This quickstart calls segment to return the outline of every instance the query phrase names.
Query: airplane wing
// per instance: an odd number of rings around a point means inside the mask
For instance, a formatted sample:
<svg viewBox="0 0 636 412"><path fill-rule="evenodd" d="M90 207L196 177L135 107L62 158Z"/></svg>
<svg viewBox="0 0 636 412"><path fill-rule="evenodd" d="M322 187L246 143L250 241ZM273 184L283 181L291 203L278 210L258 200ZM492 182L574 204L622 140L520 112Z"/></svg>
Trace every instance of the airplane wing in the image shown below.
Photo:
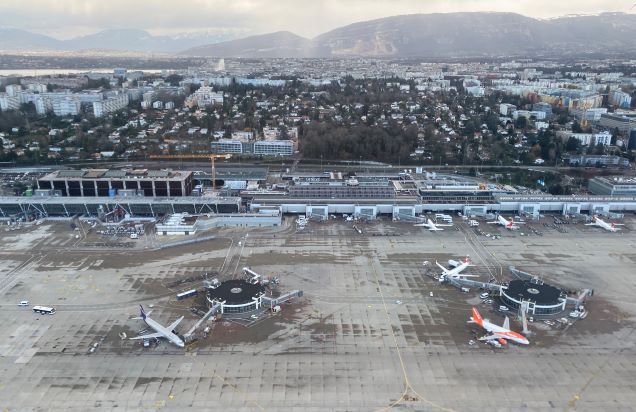
<svg viewBox="0 0 636 412"><path fill-rule="evenodd" d="M174 322L167 327L167 330L172 331L173 331L184 318L184 316L183 316L179 318Z"/></svg>
<svg viewBox="0 0 636 412"><path fill-rule="evenodd" d="M593 222L594 223L587 223L584 225L589 226L597 226L597 224Z"/></svg>
<svg viewBox="0 0 636 412"><path fill-rule="evenodd" d="M159 333L150 333L152 334L141 335L136 337L128 338L131 340L148 339L159 338L163 337L163 335Z"/></svg>
<svg viewBox="0 0 636 412"><path fill-rule="evenodd" d="M504 336L496 333L491 333L493 334L486 335L479 338L478 339L478 340L483 341L488 341L502 339L507 341L507 337Z"/></svg>
<svg viewBox="0 0 636 412"><path fill-rule="evenodd" d="M442 269L442 270L444 274L448 274L449 272L445 267L441 265L436 261L437 262L435 262L437 266L441 269Z"/></svg>

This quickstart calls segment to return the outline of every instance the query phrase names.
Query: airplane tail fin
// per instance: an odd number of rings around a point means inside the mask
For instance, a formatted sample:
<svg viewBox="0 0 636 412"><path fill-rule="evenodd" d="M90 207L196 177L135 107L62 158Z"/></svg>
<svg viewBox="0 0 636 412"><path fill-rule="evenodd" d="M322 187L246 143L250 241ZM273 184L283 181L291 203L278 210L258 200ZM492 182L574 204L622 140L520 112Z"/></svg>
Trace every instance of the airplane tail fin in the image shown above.
<svg viewBox="0 0 636 412"><path fill-rule="evenodd" d="M474 306L472 309L472 315L471 320L475 323L481 326L483 325L483 320L477 309Z"/></svg>
<svg viewBox="0 0 636 412"><path fill-rule="evenodd" d="M144 310L142 305L140 305L140 318L144 320L145 320L147 315L146 314Z"/></svg>
<svg viewBox="0 0 636 412"><path fill-rule="evenodd" d="M506 316L503 324L503 328L506 329L510 330L510 322L508 316Z"/></svg>

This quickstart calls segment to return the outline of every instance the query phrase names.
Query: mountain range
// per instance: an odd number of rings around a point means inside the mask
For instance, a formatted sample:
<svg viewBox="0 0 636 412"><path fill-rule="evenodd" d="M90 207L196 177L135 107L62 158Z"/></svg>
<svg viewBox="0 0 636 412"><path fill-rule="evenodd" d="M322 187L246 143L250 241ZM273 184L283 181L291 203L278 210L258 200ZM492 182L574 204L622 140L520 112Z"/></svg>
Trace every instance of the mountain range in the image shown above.
<svg viewBox="0 0 636 412"><path fill-rule="evenodd" d="M597 53L636 53L636 14L613 13L585 16L568 16L551 19L536 19L513 13L491 12L467 12L402 15L361 22L337 28L310 39L285 31L228 40L227 35L191 34L187 36L154 36L145 31L135 29L109 30L68 40L57 40L50 37L15 29L0 29L0 50L44 50L73 51L97 49L104 50L158 52L185 56L226 57L390 57L398 58L419 57L490 57L494 56Z"/></svg>
<svg viewBox="0 0 636 412"><path fill-rule="evenodd" d="M96 50L126 51L156 53L166 53L170 54L201 45L220 42L229 39L231 34L203 32L186 33L169 36L155 36L143 30L135 29L108 29L89 35L81 36L66 40L59 40L55 38L18 29L0 28L0 50L9 51L73 51Z"/></svg>

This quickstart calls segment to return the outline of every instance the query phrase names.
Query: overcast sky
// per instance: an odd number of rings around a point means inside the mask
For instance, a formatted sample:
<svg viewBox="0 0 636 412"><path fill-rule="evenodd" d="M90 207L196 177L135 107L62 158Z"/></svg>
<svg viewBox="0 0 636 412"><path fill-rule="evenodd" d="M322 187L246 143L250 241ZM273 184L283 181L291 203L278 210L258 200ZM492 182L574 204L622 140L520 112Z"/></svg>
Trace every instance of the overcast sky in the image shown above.
<svg viewBox="0 0 636 412"><path fill-rule="evenodd" d="M470 11L501 11L514 12L534 17L547 18L571 14L593 14L603 12L635 12L634 0L393 0L151 0L0 0L0 27L19 28L50 35L62 39L110 28L134 28L145 29L154 34L167 34L205 30L227 34L233 37L283 30L288 30L303 36L311 37L340 26L355 22L401 14Z"/></svg>

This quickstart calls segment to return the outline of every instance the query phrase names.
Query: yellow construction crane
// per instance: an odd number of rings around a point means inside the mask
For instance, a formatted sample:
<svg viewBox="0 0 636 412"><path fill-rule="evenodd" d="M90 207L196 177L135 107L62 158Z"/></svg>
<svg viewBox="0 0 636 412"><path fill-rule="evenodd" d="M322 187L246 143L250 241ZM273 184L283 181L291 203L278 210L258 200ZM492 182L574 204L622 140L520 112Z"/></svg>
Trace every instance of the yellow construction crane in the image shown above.
<svg viewBox="0 0 636 412"><path fill-rule="evenodd" d="M211 159L212 182L212 186L214 191L216 190L216 176L215 159L229 159L233 156L230 154L180 154L178 155L149 155L150 159L155 159L172 160L179 159L177 160L190 159Z"/></svg>

